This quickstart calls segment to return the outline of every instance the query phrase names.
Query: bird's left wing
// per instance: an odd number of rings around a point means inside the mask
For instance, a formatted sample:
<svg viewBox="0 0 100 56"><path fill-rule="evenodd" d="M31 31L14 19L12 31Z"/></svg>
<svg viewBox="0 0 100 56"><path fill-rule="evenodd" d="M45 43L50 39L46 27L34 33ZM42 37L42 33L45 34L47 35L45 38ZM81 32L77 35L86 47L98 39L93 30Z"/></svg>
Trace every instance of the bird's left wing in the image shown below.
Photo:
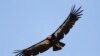
<svg viewBox="0 0 100 56"><path fill-rule="evenodd" d="M82 11L80 6L78 9L75 9L75 5L74 5L71 10L70 14L69 15L63 23L53 34L56 38L54 39L58 40L62 39L64 36L64 35L68 33L75 23L81 16L82 14L81 13L83 10Z"/></svg>

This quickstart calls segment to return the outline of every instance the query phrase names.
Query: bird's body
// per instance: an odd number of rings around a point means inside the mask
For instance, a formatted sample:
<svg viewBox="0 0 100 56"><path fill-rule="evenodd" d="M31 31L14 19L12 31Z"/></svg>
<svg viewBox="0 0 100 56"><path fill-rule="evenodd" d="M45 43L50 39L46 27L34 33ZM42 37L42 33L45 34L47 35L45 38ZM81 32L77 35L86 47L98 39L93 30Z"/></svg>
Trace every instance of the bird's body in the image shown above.
<svg viewBox="0 0 100 56"><path fill-rule="evenodd" d="M40 53L44 53L42 52L46 51L52 47L53 47L53 51L57 51L63 49L61 48L65 46L65 44L60 41L60 40L64 38L64 34L65 36L70 30L78 19L79 19L82 14L80 13L84 10L80 10L81 8L81 7L76 10L75 7L76 6L73 6L69 15L65 21L63 23L54 33L50 35L45 39L36 44L31 46L31 47L26 48L20 51L14 52L19 54L15 55L18 56L31 56L31 55L35 56L39 54Z"/></svg>

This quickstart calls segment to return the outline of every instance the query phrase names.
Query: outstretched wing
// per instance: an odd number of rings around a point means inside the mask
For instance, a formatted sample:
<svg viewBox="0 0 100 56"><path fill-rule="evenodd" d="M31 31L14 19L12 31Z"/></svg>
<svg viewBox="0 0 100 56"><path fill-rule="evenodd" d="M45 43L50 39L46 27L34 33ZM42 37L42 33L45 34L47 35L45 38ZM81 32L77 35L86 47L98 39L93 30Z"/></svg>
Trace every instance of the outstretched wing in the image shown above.
<svg viewBox="0 0 100 56"><path fill-rule="evenodd" d="M81 13L83 10L82 11L80 6L78 9L75 9L75 5L74 5L71 10L70 14L69 15L65 21L63 23L53 34L56 38L56 40L59 40L63 38L65 34L67 34L73 26L77 20L81 17L82 14Z"/></svg>
<svg viewBox="0 0 100 56"><path fill-rule="evenodd" d="M18 54L15 56L29 56L33 55L34 56L47 50L51 47L50 42L50 41L46 39L30 47L23 50L16 50L16 52L13 52Z"/></svg>
<svg viewBox="0 0 100 56"><path fill-rule="evenodd" d="M57 37L55 39L59 40L63 38L64 34L67 34L72 27L75 23L80 17L82 14L80 13L84 10L80 10L81 8L80 6L80 8L76 10L74 5L73 8L72 8L70 13L68 17L64 22L53 34L53 35ZM34 56L47 50L51 47L52 47L51 41L47 39L44 40L30 47L23 50L14 52L14 53L18 53L17 54L16 56ZM60 43L63 47L65 45L62 43ZM62 45L62 44L63 44L64 45ZM57 48L57 50L58 50L58 49Z"/></svg>

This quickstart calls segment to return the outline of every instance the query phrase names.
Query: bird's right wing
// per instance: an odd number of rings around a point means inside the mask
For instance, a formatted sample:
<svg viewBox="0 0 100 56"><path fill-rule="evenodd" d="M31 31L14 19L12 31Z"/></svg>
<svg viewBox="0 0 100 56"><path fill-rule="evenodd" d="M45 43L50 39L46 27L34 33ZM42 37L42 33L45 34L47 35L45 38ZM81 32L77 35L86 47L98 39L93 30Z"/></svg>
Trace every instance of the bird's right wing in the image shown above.
<svg viewBox="0 0 100 56"><path fill-rule="evenodd" d="M29 56L34 55L32 56L37 55L38 55L38 54L43 52L47 50L51 47L50 42L50 41L46 39L34 45L23 50L19 51L18 50L15 52L13 52L18 54L15 56Z"/></svg>

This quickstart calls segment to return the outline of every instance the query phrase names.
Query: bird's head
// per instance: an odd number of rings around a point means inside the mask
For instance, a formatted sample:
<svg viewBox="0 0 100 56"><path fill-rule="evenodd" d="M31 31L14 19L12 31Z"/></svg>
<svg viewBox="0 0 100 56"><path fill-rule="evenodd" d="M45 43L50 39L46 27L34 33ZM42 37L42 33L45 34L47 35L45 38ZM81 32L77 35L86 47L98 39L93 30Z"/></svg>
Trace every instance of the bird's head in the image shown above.
<svg viewBox="0 0 100 56"><path fill-rule="evenodd" d="M51 39L52 37L50 34L47 38L47 39Z"/></svg>

